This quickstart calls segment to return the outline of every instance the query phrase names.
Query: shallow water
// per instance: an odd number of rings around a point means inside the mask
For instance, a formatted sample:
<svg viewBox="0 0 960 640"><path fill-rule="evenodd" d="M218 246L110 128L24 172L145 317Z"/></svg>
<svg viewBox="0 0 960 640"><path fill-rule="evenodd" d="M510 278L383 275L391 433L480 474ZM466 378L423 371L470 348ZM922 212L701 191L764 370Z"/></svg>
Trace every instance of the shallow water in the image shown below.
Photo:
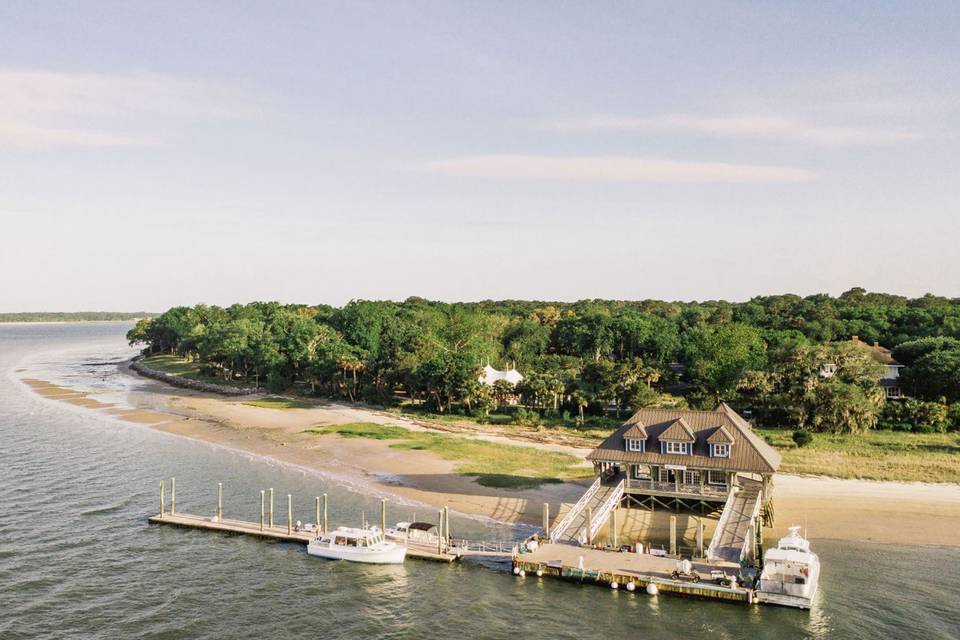
<svg viewBox="0 0 960 640"><path fill-rule="evenodd" d="M516 579L504 564L467 562L450 566L412 560L401 566L375 567L325 561L307 556L300 546L148 525L145 517L157 510L158 480L176 475L178 511L213 514L217 481L225 484L225 515L255 519L259 512L259 489L274 487L280 521L286 493L294 495L295 519L312 521L312 496L329 493L331 523L354 524L378 513L379 498L302 470L116 420L99 413L40 398L18 380L26 376L108 391L98 399L117 402L140 381L117 373L112 363L131 353L123 339L127 324L73 324L69 325L0 325L0 638L240 638L267 637L504 638L518 636L553 638L617 637L686 638L705 633L722 638L960 638L960 550L954 548L896 547L813 539L823 563L819 601L812 612L696 601L663 595L657 597L532 578ZM452 515L454 535L495 539L513 536L511 528ZM390 504L390 521L411 516L418 507Z"/></svg>

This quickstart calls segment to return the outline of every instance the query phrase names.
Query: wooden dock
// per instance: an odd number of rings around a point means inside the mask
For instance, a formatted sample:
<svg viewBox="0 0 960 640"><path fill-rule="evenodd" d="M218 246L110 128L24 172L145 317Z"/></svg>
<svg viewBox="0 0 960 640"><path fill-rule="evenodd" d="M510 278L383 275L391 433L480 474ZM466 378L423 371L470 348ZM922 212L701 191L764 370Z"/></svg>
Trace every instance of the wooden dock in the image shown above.
<svg viewBox="0 0 960 640"><path fill-rule="evenodd" d="M550 577L607 587L641 591L653 584L658 592L679 594L693 597L749 604L755 603L754 590L741 587L724 587L708 581L694 582L672 579L670 575L676 565L676 559L649 555L583 548L570 545L547 543L539 546L535 551L517 555L513 561L514 574L522 571L524 576ZM740 567L736 564L724 562L707 564L695 560L692 567L707 579L711 570L724 570L734 575Z"/></svg>
<svg viewBox="0 0 960 640"><path fill-rule="evenodd" d="M315 532L290 530L286 526L262 527L257 523L228 519L219 521L195 515L178 513L174 514L153 515L147 519L152 523L231 534L244 535L283 542L289 542L307 545L315 536ZM454 562L463 556L454 550L440 552L435 548L412 544L407 544L407 556L418 559L445 562Z"/></svg>

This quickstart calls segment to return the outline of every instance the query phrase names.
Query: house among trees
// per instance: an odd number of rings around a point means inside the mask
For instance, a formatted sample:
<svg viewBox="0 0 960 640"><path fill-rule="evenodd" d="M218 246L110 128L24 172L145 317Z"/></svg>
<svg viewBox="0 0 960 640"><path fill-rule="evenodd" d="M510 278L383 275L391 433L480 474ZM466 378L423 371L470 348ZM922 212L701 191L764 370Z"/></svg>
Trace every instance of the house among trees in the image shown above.
<svg viewBox="0 0 960 640"><path fill-rule="evenodd" d="M899 380L900 370L904 367L893 358L891 350L881 346L876 341L871 344L861 340L856 335L851 338L851 343L862 350L874 361L884 366L884 371L878 385L883 389L886 399L897 399L904 398ZM831 378L836 372L838 366L834 363L828 363L821 366L819 374L824 378Z"/></svg>
<svg viewBox="0 0 960 640"><path fill-rule="evenodd" d="M583 527L577 527L578 517L569 517L559 524L567 530L555 531L555 539L592 540L593 532L613 508L621 507L686 509L708 514L722 509L721 518L709 548L711 557L739 560L750 546L761 516L769 524L772 520L772 478L780 466L781 456L753 431L750 424L725 403L713 411L703 411L647 408L640 410L586 457L594 466L597 479L580 504L590 512Z"/></svg>

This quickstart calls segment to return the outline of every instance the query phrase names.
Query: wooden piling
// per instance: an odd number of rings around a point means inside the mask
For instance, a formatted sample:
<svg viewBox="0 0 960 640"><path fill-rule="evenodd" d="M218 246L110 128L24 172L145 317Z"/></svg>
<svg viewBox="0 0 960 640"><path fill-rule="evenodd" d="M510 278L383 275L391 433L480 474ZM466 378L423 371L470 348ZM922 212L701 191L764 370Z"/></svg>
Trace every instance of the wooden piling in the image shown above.
<svg viewBox="0 0 960 640"><path fill-rule="evenodd" d="M287 522L287 533L289 536L292 532L292 498L291 494L286 495L288 499Z"/></svg>
<svg viewBox="0 0 960 640"><path fill-rule="evenodd" d="M271 530L274 526L274 489L269 487L269 516L268 525Z"/></svg>
<svg viewBox="0 0 960 640"><path fill-rule="evenodd" d="M159 514L161 518L164 516L165 508L165 484L163 480L161 480L159 485L160 489L160 510Z"/></svg>
<svg viewBox="0 0 960 640"><path fill-rule="evenodd" d="M265 511L265 491L260 489L260 509L259 528L261 531L264 529Z"/></svg>
<svg viewBox="0 0 960 640"><path fill-rule="evenodd" d="M385 533L386 527L386 499L381 499L381 511L380 515L381 527L381 531Z"/></svg>
<svg viewBox="0 0 960 640"><path fill-rule="evenodd" d="M315 507L316 511L315 518L315 523L318 533L319 531L321 521L320 516L320 498L318 495L315 499Z"/></svg>
<svg viewBox="0 0 960 640"><path fill-rule="evenodd" d="M612 509L610 516L610 542L612 547L617 548L618 546L618 536L617 509Z"/></svg>
<svg viewBox="0 0 960 640"><path fill-rule="evenodd" d="M322 531L325 535L328 531L328 497L325 492L323 495L323 526Z"/></svg>
<svg viewBox="0 0 960 640"><path fill-rule="evenodd" d="M437 550L438 554L443 554L443 510L441 509L438 513L438 525L437 540L438 538Z"/></svg>
<svg viewBox="0 0 960 640"><path fill-rule="evenodd" d="M549 538L550 534L549 504L550 503L543 503L543 529L545 538Z"/></svg>
<svg viewBox="0 0 960 640"><path fill-rule="evenodd" d="M585 534L586 544L589 545L592 543L593 538L591 534L592 526L592 508L587 506L586 513L585 530Z"/></svg>
<svg viewBox="0 0 960 640"><path fill-rule="evenodd" d="M223 521L222 512L222 483L218 483L218 492L217 511L217 515L218 521Z"/></svg>
<svg viewBox="0 0 960 640"><path fill-rule="evenodd" d="M670 556L677 556L677 518L673 514L670 518Z"/></svg>
<svg viewBox="0 0 960 640"><path fill-rule="evenodd" d="M697 521L697 528L696 537L699 556L700 558L704 558L704 529L705 527L702 519L698 518Z"/></svg>
<svg viewBox="0 0 960 640"><path fill-rule="evenodd" d="M445 506L443 507L444 523L444 533L445 545L449 546L451 537L450 532L449 507Z"/></svg>
<svg viewBox="0 0 960 640"><path fill-rule="evenodd" d="M171 501L170 514L175 516L175 511L176 503L175 505L176 495L176 488L175 477L171 477Z"/></svg>

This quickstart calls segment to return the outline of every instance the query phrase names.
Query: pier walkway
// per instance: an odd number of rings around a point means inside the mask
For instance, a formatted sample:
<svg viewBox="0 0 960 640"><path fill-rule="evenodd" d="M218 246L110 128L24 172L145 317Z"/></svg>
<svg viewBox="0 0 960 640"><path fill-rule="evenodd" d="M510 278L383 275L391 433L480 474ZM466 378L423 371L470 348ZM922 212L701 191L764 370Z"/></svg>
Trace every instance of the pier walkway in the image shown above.
<svg viewBox="0 0 960 640"><path fill-rule="evenodd" d="M749 556L755 524L758 517L762 500L761 483L747 479L740 479L741 487L729 495L717 526L712 537L707 554L708 559L738 563L743 558Z"/></svg>

